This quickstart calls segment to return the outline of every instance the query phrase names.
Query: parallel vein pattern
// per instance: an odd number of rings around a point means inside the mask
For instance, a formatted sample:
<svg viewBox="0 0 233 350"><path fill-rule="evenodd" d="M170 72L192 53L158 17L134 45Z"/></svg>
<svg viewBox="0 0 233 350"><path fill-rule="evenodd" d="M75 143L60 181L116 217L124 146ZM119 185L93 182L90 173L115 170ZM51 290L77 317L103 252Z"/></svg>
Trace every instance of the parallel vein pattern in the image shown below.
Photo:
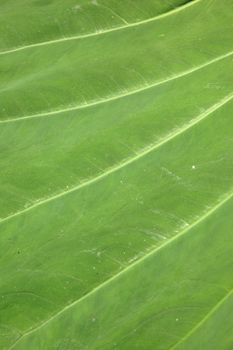
<svg viewBox="0 0 233 350"><path fill-rule="evenodd" d="M136 155L109 169L105 171L101 174L92 179L86 181L77 186L70 189L62 192L46 199L38 202L28 208L13 214L10 216L2 219L0 222L7 220L18 215L24 214L26 212L34 208L56 199L90 185L98 181L132 163L143 157L149 153L160 147L168 142L186 131L207 117L212 113L221 107L228 102L233 98L233 94L230 94L204 112L199 115L193 119L187 124L165 136L160 142L150 145L144 149L140 151L138 151Z"/></svg>
<svg viewBox="0 0 233 350"><path fill-rule="evenodd" d="M49 323L53 321L65 312L71 308L75 307L79 303L88 298L93 294L98 292L98 290L103 288L107 285L112 283L122 275L141 264L141 262L150 257L155 255L156 253L162 249L164 249L175 240L177 240L181 237L189 232L194 227L199 224L210 216L218 210L227 202L231 200L233 196L233 190L231 193L226 195L224 199L223 199L216 205L203 215L195 222L186 229L177 234L176 236L166 242L166 243L151 251L140 259L132 264L124 270L110 279L103 283L99 286L86 295L72 303L73 304L68 305L36 328L30 331L25 333L16 343L11 346L9 350L14 349L16 345L21 339L30 335L31 334L36 332L47 325ZM192 334L218 309L232 294L233 290L231 290L216 304L198 324L182 339L175 345L169 349L175 349L178 345L184 341Z"/></svg>
<svg viewBox="0 0 233 350"><path fill-rule="evenodd" d="M233 308L232 249L233 174L232 63L233 1L133 0L83 0L51 1L9 0L0 4L0 229L0 350L143 350L162 349L167 350L232 349L233 315L228 311Z"/></svg>
<svg viewBox="0 0 233 350"><path fill-rule="evenodd" d="M110 33L115 31L124 30L128 28L133 27L139 26L159 19L162 18L172 15L178 11L182 11L200 1L202 0L194 0L186 4L168 12L158 15L154 17L133 23L126 23L125 25L106 29L100 31L100 30L96 32L84 34L82 35L77 35L69 37L64 37L57 39L41 42L31 44L6 50L0 52L0 55L10 54L15 52L37 47L55 44L60 43L67 41L71 41L76 40L83 39L104 34Z"/></svg>

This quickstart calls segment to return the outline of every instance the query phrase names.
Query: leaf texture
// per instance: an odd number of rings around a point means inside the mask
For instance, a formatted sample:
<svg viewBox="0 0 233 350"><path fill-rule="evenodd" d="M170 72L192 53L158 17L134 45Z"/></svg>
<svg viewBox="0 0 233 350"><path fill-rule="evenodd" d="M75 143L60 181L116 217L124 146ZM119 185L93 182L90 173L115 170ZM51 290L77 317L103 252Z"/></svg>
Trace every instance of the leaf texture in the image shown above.
<svg viewBox="0 0 233 350"><path fill-rule="evenodd" d="M232 253L233 166L232 73L233 52L232 45L232 0L160 1L120 1L108 0L86 1L28 1L1 2L0 81L0 207L1 211L0 232L0 347L4 350L140 349L173 350L211 349L229 350L233 346L231 309L233 304Z"/></svg>

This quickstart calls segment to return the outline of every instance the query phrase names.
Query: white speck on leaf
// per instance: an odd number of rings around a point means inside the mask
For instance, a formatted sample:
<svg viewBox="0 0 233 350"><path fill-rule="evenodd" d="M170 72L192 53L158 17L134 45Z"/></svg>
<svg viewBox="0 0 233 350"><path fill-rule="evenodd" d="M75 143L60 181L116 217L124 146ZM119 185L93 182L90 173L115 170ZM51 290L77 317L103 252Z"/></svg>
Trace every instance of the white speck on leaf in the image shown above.
<svg viewBox="0 0 233 350"><path fill-rule="evenodd" d="M74 11L78 11L81 10L81 6L79 5L75 5L73 8Z"/></svg>

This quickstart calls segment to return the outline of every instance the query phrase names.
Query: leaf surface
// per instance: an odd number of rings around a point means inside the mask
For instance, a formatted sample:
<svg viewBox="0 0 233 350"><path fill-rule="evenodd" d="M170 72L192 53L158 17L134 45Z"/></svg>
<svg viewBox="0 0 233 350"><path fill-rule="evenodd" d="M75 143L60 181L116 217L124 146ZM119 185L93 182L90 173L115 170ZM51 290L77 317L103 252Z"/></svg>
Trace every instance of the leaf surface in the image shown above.
<svg viewBox="0 0 233 350"><path fill-rule="evenodd" d="M145 349L212 349L229 350L233 345L232 329L233 319L229 310L232 306L233 269L232 244L233 175L232 64L232 2L195 0L186 4L182 1L102 1L32 2L24 0L22 5L17 1L0 4L3 21L0 27L2 34L0 60L1 79L0 112L0 207L1 211L0 232L0 346L2 350ZM53 21L48 20L55 10Z"/></svg>

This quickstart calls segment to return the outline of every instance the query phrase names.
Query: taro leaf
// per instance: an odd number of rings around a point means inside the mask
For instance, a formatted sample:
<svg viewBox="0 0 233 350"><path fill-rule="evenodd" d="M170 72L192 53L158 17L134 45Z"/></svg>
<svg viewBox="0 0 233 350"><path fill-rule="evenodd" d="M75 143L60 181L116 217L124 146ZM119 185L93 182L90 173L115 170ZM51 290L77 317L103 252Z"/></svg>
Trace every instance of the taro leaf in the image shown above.
<svg viewBox="0 0 233 350"><path fill-rule="evenodd" d="M232 250L233 218L233 155L232 78L233 74L232 27L233 2L229 0L164 1L148 0L83 0L77 1L10 0L1 2L0 103L0 207L1 211L0 234L0 350L81 350L85 349L148 350L229 350L233 348L233 257Z"/></svg>

